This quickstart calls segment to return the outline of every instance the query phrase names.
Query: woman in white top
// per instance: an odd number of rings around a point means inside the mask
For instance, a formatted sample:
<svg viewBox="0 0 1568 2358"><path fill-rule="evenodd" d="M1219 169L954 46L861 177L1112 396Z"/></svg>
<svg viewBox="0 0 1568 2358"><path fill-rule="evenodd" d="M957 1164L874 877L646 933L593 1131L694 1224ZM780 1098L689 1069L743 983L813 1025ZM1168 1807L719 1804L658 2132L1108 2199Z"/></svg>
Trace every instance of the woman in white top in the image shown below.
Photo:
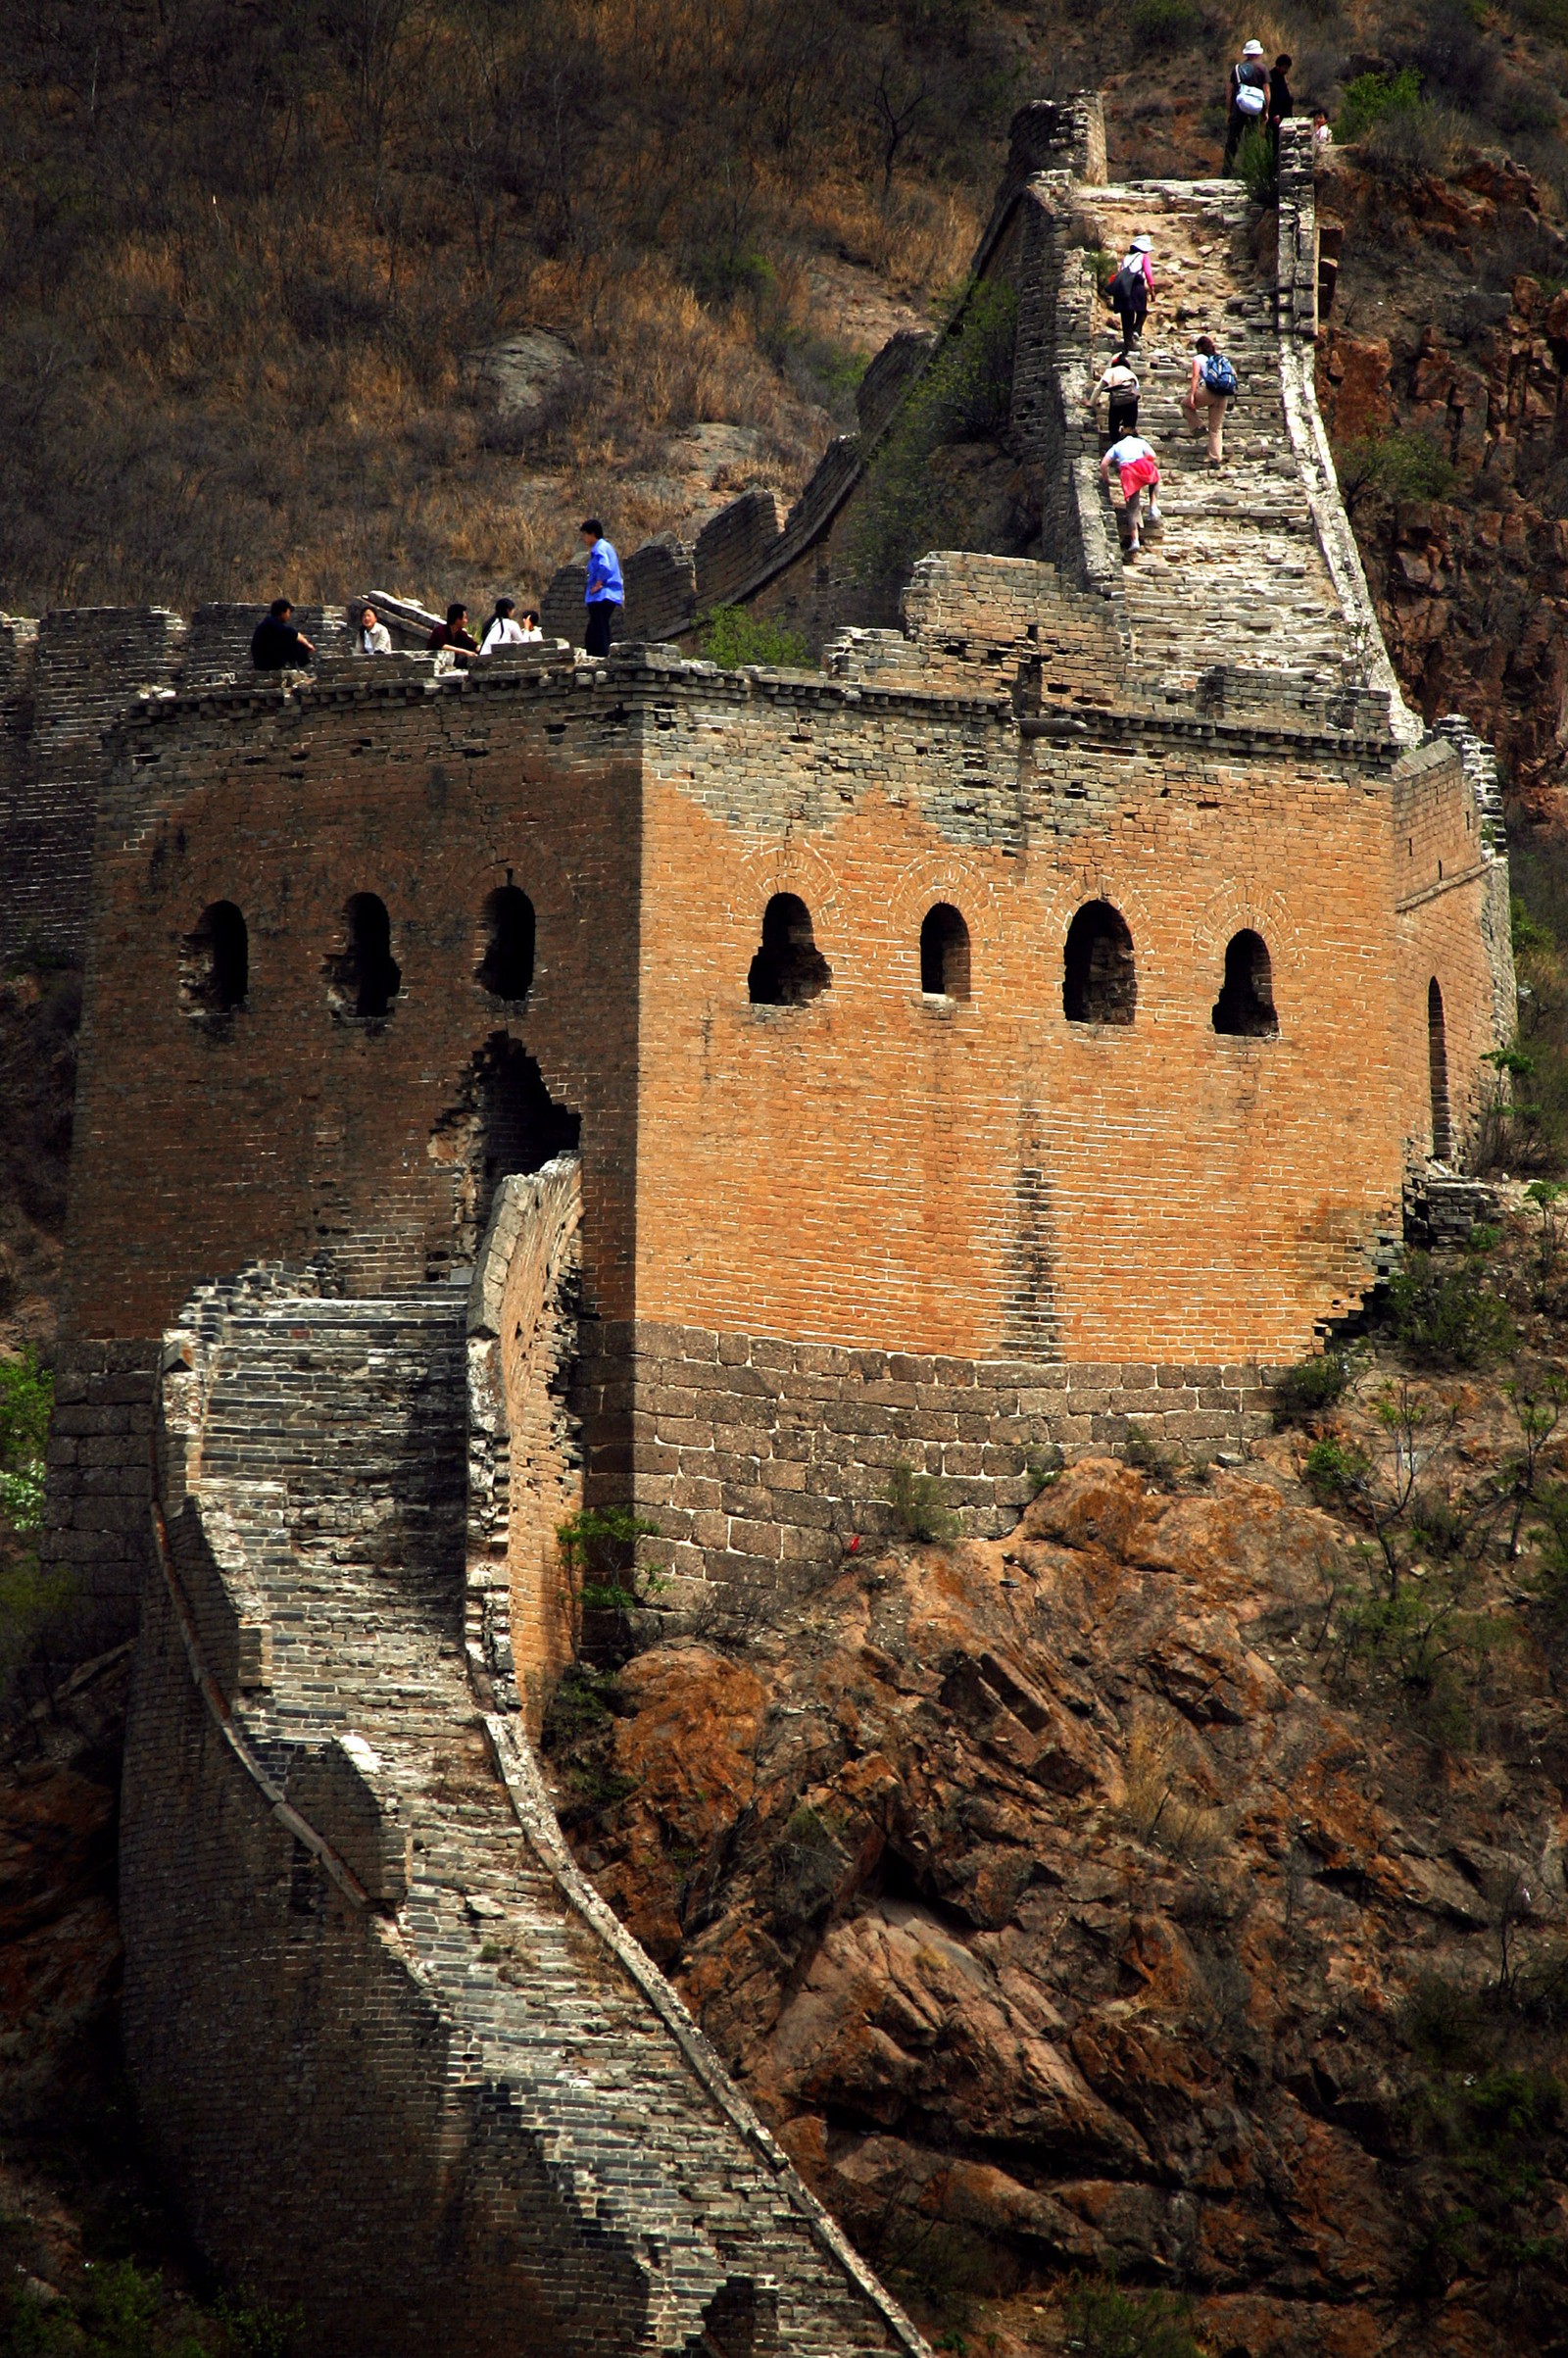
<svg viewBox="0 0 1568 2358"><path fill-rule="evenodd" d="M495 611L482 639L479 652L483 657L506 645L521 643L525 634L514 618L514 601L509 597L502 597L497 600Z"/></svg>
<svg viewBox="0 0 1568 2358"><path fill-rule="evenodd" d="M1106 368L1091 395L1087 407L1088 413L1093 416L1102 392L1108 397L1108 435L1113 440L1137 431L1139 404L1139 378L1131 367L1129 353L1123 349Z"/></svg>
<svg viewBox="0 0 1568 2358"><path fill-rule="evenodd" d="M392 651L389 630L378 619L373 609L368 606L362 610L355 636L354 653L359 656L372 656L389 655Z"/></svg>

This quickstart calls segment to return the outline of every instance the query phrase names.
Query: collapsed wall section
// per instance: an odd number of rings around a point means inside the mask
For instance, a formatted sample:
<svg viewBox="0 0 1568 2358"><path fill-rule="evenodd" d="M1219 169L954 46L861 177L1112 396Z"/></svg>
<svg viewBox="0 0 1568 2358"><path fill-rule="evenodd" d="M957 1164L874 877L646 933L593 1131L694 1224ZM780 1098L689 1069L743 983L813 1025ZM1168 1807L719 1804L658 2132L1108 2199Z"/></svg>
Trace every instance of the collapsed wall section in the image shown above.
<svg viewBox="0 0 1568 2358"><path fill-rule="evenodd" d="M484 2354L548 2347L571 2358L643 2348L663 2358L852 2358L925 2347L799 2182L671 1991L572 1865L496 1668L508 1636L505 1586L489 1589L489 1656L475 1663L463 1647L464 1460L485 1487L466 1506L470 1533L495 1507L484 1435L496 1421L484 1327L451 1286L380 1301L323 1299L302 1273L261 1268L197 1297L165 1346L157 1575L144 1620L126 1759L122 1861L126 2048L147 2132L209 2259L271 2303L300 2309L311 2347L407 2356L452 2345ZM507 1202L480 1264L511 1314L549 1305L574 1225L574 1171L564 1165ZM513 1429L513 1480L544 1477L520 1418Z"/></svg>

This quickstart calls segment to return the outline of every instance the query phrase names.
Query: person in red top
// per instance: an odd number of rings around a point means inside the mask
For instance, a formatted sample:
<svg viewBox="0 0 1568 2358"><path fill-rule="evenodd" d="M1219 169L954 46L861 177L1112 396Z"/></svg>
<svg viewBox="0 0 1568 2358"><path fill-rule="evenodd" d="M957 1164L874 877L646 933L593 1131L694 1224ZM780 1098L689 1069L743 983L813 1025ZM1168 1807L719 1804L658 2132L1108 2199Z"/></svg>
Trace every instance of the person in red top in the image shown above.
<svg viewBox="0 0 1568 2358"><path fill-rule="evenodd" d="M448 605L446 622L435 627L427 641L427 650L433 652L450 649L458 656L478 654L478 646L467 628L467 610L460 601Z"/></svg>

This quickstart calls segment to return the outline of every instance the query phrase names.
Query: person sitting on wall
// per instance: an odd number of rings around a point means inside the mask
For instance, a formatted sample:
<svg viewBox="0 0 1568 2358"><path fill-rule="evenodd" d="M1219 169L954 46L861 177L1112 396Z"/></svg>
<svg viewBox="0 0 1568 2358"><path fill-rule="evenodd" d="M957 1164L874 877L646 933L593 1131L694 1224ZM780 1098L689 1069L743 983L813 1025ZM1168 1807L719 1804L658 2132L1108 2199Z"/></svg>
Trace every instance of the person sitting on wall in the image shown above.
<svg viewBox="0 0 1568 2358"><path fill-rule="evenodd" d="M316 647L292 624L293 603L284 596L272 602L268 615L257 625L251 640L251 657L254 667L260 671L276 671L306 668L316 657Z"/></svg>
<svg viewBox="0 0 1568 2358"><path fill-rule="evenodd" d="M363 657L390 655L392 651L390 634L385 624L381 623L372 607L367 606L361 610L355 635L354 654Z"/></svg>
<svg viewBox="0 0 1568 2358"><path fill-rule="evenodd" d="M446 621L433 629L427 641L427 650L433 652L451 650L460 666L466 667L462 658L479 653L478 646L467 629L467 610L462 602L454 602L448 605Z"/></svg>
<svg viewBox="0 0 1568 2358"><path fill-rule="evenodd" d="M613 629L623 612L624 590L618 557L612 545L605 537L601 520L592 516L579 527L589 553L585 586L585 603L587 610L586 650L591 657L609 655Z"/></svg>
<svg viewBox="0 0 1568 2358"><path fill-rule="evenodd" d="M535 642L542 642L544 636L541 625L541 618L538 610L524 610L519 637L524 643Z"/></svg>
<svg viewBox="0 0 1568 2358"><path fill-rule="evenodd" d="M486 628L479 650L481 655L488 655L505 646L521 643L525 634L515 619L515 602L509 595L497 598L494 613Z"/></svg>

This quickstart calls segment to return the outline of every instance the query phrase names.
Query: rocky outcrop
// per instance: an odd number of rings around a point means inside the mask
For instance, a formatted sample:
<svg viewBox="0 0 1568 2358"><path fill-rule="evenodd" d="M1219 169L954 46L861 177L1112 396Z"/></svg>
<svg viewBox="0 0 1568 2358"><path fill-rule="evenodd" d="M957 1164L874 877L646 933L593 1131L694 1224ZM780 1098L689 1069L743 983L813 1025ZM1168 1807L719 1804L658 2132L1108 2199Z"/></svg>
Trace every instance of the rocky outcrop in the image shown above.
<svg viewBox="0 0 1568 2358"><path fill-rule="evenodd" d="M1564 1905L1550 1779L1454 1766L1435 1780L1430 1754L1381 1734L1331 1691L1322 1651L1345 1534L1268 1467L1221 1472L1178 1487L1095 1459L1047 1486L1011 1541L878 1555L813 1595L753 1603L752 1621L641 1655L622 1671L599 1736L558 1756L561 1790L580 1860L674 1981L810 2183L939 2321L956 2278L998 2297L972 2321L1002 2333L1069 2266L1191 2287L1212 2349L1288 2358L1376 2351L1401 2309L1400 2352L1476 2353L1538 2347L1496 2295L1442 2256L1465 2198L1419 2150L1411 2126L1434 2093L1409 2065L1411 2002L1464 2007L1495 1965L1502 1849L1526 1851L1540 1923L1560 1922ZM1544 2130L1513 2194L1510 2233L1553 2235L1560 2150Z"/></svg>
<svg viewBox="0 0 1568 2358"><path fill-rule="evenodd" d="M1402 192L1363 171L1348 157L1323 182L1319 203L1343 222L1345 243L1333 308L1319 344L1317 379L1384 634L1404 690L1429 720L1456 710L1496 746L1512 795L1533 818L1560 815L1567 748L1561 718L1568 678L1568 536L1559 478L1568 403L1568 296L1552 289L1567 268L1568 246L1532 176L1499 156L1472 156L1451 179L1429 178Z"/></svg>

